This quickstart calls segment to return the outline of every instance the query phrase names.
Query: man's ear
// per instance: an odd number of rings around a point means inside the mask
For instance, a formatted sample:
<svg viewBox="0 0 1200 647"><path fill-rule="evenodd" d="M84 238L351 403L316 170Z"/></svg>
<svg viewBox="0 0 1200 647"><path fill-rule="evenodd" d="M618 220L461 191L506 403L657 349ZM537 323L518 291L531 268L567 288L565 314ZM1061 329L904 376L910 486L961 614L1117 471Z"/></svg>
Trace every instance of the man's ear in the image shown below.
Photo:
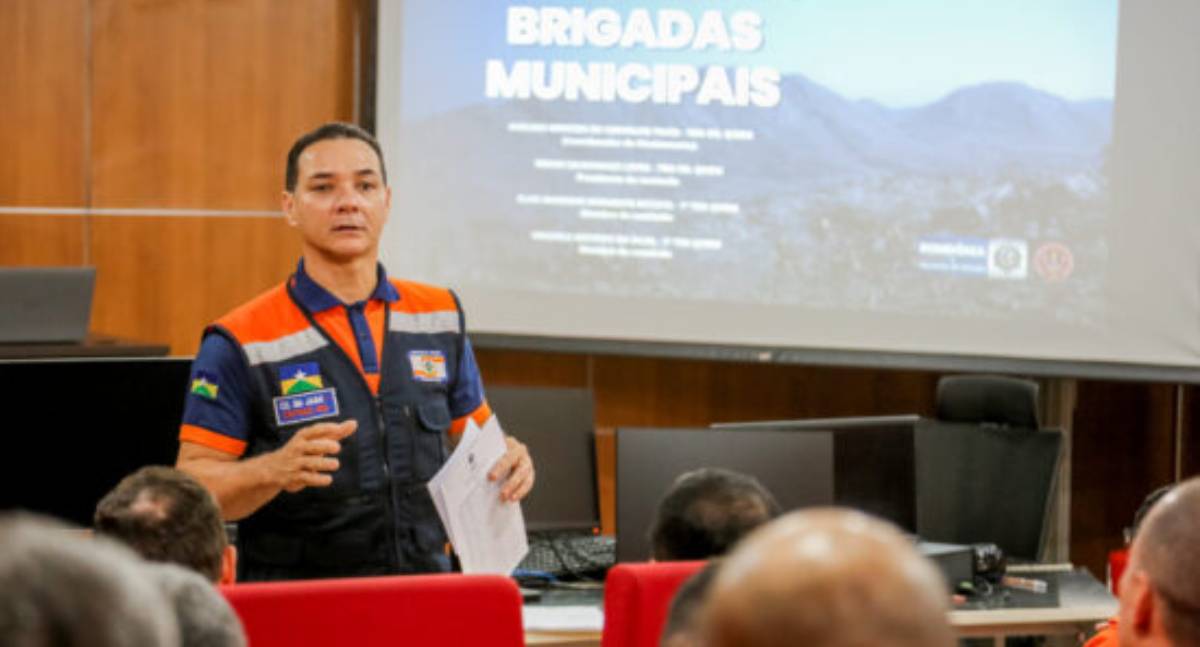
<svg viewBox="0 0 1200 647"><path fill-rule="evenodd" d="M1130 627L1136 635L1142 636L1151 633L1152 628L1155 621L1156 607L1156 601L1154 592L1145 574L1140 572L1134 574L1135 589L1132 603L1133 609L1131 616L1132 626Z"/></svg>
<svg viewBox="0 0 1200 647"><path fill-rule="evenodd" d="M231 545L227 545L223 551L221 561L222 571L218 584L224 585L236 583L237 561L237 550L235 546Z"/></svg>
<svg viewBox="0 0 1200 647"><path fill-rule="evenodd" d="M291 192L284 190L281 197L281 208L285 219L289 226L293 227L297 227L298 223L295 217L295 197Z"/></svg>

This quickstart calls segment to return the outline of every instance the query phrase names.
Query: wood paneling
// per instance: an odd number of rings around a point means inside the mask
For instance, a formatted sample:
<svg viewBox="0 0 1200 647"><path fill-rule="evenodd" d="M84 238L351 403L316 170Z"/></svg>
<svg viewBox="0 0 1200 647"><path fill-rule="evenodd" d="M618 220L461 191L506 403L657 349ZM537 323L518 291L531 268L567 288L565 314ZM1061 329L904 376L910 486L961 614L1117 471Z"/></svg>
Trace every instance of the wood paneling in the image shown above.
<svg viewBox="0 0 1200 647"><path fill-rule="evenodd" d="M1122 545L1122 529L1130 524L1135 511L1149 491L1174 480L1173 437L1174 385L1091 381L1080 381L1074 422L1072 464L1071 561L1085 566L1099 576L1103 575L1107 552Z"/></svg>
<svg viewBox="0 0 1200 647"><path fill-rule="evenodd" d="M0 215L0 266L73 266L85 264L86 218L77 216Z"/></svg>
<svg viewBox="0 0 1200 647"><path fill-rule="evenodd" d="M108 208L278 210L286 153L295 137L325 121L353 119L355 1L277 0L95 0L93 20L94 93L92 97L93 131L94 206ZM299 253L294 236L279 218L106 217L94 221L89 245L99 270L93 328L100 332L171 344L173 353L194 353L202 327L222 313L288 276Z"/></svg>
<svg viewBox="0 0 1200 647"><path fill-rule="evenodd" d="M0 3L0 57L5 66L0 82L0 207L81 207L86 193L85 170L86 8L86 0L8 0ZM0 215L0 265L78 265L85 262L85 219L81 217L61 217L30 215Z"/></svg>
<svg viewBox="0 0 1200 647"><path fill-rule="evenodd" d="M80 206L85 194L85 96L87 64L86 3L82 0L7 0L0 3L0 52L5 68L0 77L0 178L0 206Z"/></svg>
<svg viewBox="0 0 1200 647"><path fill-rule="evenodd" d="M278 209L285 155L295 137L325 121L353 119L354 2L322 0L223 0L95 0L93 22L94 92L92 100L93 116L94 202L98 207L155 207L221 209Z"/></svg>
<svg viewBox="0 0 1200 647"><path fill-rule="evenodd" d="M110 217L96 219L92 227L92 244L98 270L92 329L105 334L169 344L174 354L194 354L205 325L260 292L282 281L293 269L300 250L295 235L281 218L252 218Z"/></svg>

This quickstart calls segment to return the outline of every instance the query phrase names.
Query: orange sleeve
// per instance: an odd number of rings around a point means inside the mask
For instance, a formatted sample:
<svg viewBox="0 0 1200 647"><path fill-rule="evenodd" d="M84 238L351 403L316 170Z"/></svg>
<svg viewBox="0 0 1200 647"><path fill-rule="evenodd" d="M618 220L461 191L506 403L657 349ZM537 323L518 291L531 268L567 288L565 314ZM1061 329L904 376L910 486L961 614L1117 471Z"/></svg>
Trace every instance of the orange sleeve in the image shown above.
<svg viewBox="0 0 1200 647"><path fill-rule="evenodd" d="M470 413L466 415L453 420L449 433L452 435L460 435L465 429L468 419L473 419L477 424L481 426L492 416L492 411L485 400L474 410Z"/></svg>
<svg viewBox="0 0 1200 647"><path fill-rule="evenodd" d="M244 454L246 447L246 442L191 424L182 424L179 436L180 441L193 443L240 457Z"/></svg>

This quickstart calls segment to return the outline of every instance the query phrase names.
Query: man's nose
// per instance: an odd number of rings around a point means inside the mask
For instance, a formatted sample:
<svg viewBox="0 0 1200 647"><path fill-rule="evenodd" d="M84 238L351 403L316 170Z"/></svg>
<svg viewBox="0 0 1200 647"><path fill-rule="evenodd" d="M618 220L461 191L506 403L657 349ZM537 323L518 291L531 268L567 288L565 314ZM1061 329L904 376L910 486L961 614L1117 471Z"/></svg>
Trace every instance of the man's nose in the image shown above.
<svg viewBox="0 0 1200 647"><path fill-rule="evenodd" d="M340 212L351 212L358 211L364 208L364 200L362 195L351 186L339 187L336 197L335 208Z"/></svg>

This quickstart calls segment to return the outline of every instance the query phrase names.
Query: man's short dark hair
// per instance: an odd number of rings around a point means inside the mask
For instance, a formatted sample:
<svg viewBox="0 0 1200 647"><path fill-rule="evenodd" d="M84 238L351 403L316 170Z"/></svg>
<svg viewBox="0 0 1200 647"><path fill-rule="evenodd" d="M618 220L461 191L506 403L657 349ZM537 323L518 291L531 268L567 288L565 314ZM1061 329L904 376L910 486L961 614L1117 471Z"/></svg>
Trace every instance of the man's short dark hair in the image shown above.
<svg viewBox="0 0 1200 647"><path fill-rule="evenodd" d="M178 470L162 466L149 466L142 468L125 478L98 503L94 517L95 533L112 537L128 545L148 560L176 563L194 570L215 583L222 575L222 556L228 542L219 507L206 488L190 476Z"/></svg>
<svg viewBox="0 0 1200 647"><path fill-rule="evenodd" d="M300 155L310 146L320 141L334 139L356 139L367 143L375 152L379 162L382 181L387 185L387 174L384 159L380 145L375 137L364 129L356 125L342 122L331 122L323 125L314 130L299 137L294 143L288 153L285 172L285 189L289 192L294 192L297 183L299 171L298 167Z"/></svg>
<svg viewBox="0 0 1200 647"><path fill-rule="evenodd" d="M773 496L754 477L722 468L701 468L679 476L660 503L650 534L654 558L661 561L705 559L726 553L737 541L752 530L779 515L780 507Z"/></svg>

